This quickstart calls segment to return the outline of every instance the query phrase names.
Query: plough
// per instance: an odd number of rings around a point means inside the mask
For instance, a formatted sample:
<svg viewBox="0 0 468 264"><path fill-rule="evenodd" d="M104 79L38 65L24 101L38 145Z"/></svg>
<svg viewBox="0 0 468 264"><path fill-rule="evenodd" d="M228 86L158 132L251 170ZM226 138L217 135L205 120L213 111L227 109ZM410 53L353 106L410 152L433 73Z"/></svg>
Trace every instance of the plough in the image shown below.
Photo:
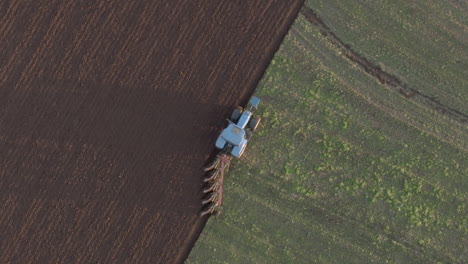
<svg viewBox="0 0 468 264"><path fill-rule="evenodd" d="M201 216L208 214L212 214L215 210L219 210L219 209L222 204L223 191L224 173L228 170L230 163L230 156L224 153L222 153L217 155L215 162L204 171L211 172L212 176L208 178L208 188L203 189L203 193L208 194L208 197L202 201L202 205L210 204L203 212L202 210Z"/></svg>
<svg viewBox="0 0 468 264"><path fill-rule="evenodd" d="M244 151L251 137L252 133L258 126L260 122L260 117L254 118L253 115L257 108L260 101L257 97L252 97L249 102L246 108L238 107L234 110L228 122L228 126L221 132L215 144L216 148L221 150L214 160L204 171L209 174L204 180L207 186L203 189L203 193L207 196L202 202L204 209L201 213L202 216L219 212L222 204L223 190L224 176L230 166L231 157L235 157L240 158Z"/></svg>

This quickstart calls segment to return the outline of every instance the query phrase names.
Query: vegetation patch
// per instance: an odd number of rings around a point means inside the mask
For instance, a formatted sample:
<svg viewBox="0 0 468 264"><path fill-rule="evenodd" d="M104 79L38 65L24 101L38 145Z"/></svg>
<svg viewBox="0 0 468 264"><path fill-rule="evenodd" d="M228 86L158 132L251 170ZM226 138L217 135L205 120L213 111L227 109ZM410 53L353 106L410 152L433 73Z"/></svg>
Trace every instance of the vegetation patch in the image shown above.
<svg viewBox="0 0 468 264"><path fill-rule="evenodd" d="M296 21L268 69L256 93L263 101L260 110L263 122L242 160L234 161L225 181L224 212L217 218L211 218L186 263L465 263L468 258L466 250L468 228L467 191L466 176L468 172L467 154L468 128L466 123L429 106L422 100L409 100L396 89L388 89L388 84L377 79L353 62L323 34L323 29L310 21L304 11L310 8L337 37L382 70L404 83L465 115L468 96L454 98L447 90L462 94L463 74L458 67L440 67L429 54L456 52L461 59L468 57L459 29L448 25L456 22L466 26L468 22L449 2L443 8L435 1L419 1L408 3L404 1L347 2L333 1L306 1L307 6ZM432 35L423 42L412 42L424 33ZM376 21L378 16L389 25ZM367 42L359 39L365 36L369 38ZM378 36L374 35L375 30L382 33Z"/></svg>

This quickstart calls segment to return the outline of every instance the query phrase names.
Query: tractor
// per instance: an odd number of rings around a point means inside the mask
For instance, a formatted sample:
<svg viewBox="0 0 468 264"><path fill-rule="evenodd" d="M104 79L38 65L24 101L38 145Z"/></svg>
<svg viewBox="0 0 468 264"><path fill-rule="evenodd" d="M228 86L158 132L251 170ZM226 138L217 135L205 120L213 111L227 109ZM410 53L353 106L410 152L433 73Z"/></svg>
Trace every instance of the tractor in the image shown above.
<svg viewBox="0 0 468 264"><path fill-rule="evenodd" d="M216 148L227 151L227 153L237 158L241 157L253 132L258 126L260 122L260 117L255 117L253 116L260 102L259 98L252 96L245 108L238 106L232 113L230 119L228 119L229 124L220 134L215 144Z"/></svg>
<svg viewBox="0 0 468 264"><path fill-rule="evenodd" d="M204 170L209 174L204 180L206 188L202 189L206 198L201 202L204 209L201 213L201 216L211 214L216 211L218 214L222 204L223 190L224 174L229 168L231 156L238 158L241 157L253 132L258 126L260 121L260 117L253 117L261 100L256 97L251 97L245 109L239 106L232 112L231 116L228 120L228 125L219 135L215 144L216 148L221 150L214 161Z"/></svg>

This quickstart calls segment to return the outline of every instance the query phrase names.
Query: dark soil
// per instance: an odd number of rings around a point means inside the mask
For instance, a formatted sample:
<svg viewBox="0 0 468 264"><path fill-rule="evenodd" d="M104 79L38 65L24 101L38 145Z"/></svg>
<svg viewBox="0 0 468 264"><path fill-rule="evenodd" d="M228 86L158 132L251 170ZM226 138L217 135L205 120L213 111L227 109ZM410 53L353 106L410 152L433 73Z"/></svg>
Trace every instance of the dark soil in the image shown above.
<svg viewBox="0 0 468 264"><path fill-rule="evenodd" d="M208 218L199 218L203 171L202 167L214 153L214 142L218 129L234 107L248 100L296 15L303 1L264 0L252 1L235 0L89 1L38 0L34 1L0 1L0 263L181 263L186 257Z"/></svg>

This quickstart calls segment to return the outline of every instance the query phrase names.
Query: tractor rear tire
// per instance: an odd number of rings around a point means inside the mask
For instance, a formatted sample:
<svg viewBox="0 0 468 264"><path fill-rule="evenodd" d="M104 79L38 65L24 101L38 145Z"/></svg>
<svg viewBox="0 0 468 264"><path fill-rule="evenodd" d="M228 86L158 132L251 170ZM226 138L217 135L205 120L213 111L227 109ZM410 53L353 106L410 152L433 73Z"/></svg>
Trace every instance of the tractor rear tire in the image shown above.
<svg viewBox="0 0 468 264"><path fill-rule="evenodd" d="M231 115L230 120L235 123L237 123L238 122L243 110L240 106L235 109L234 110Z"/></svg>
<svg viewBox="0 0 468 264"><path fill-rule="evenodd" d="M246 136L245 137L248 142L250 140L252 135L252 131L250 130L245 130Z"/></svg>
<svg viewBox="0 0 468 264"><path fill-rule="evenodd" d="M259 124L261 120L261 118L260 117L256 118L252 117L249 122L248 125L249 128L253 131L255 131Z"/></svg>

